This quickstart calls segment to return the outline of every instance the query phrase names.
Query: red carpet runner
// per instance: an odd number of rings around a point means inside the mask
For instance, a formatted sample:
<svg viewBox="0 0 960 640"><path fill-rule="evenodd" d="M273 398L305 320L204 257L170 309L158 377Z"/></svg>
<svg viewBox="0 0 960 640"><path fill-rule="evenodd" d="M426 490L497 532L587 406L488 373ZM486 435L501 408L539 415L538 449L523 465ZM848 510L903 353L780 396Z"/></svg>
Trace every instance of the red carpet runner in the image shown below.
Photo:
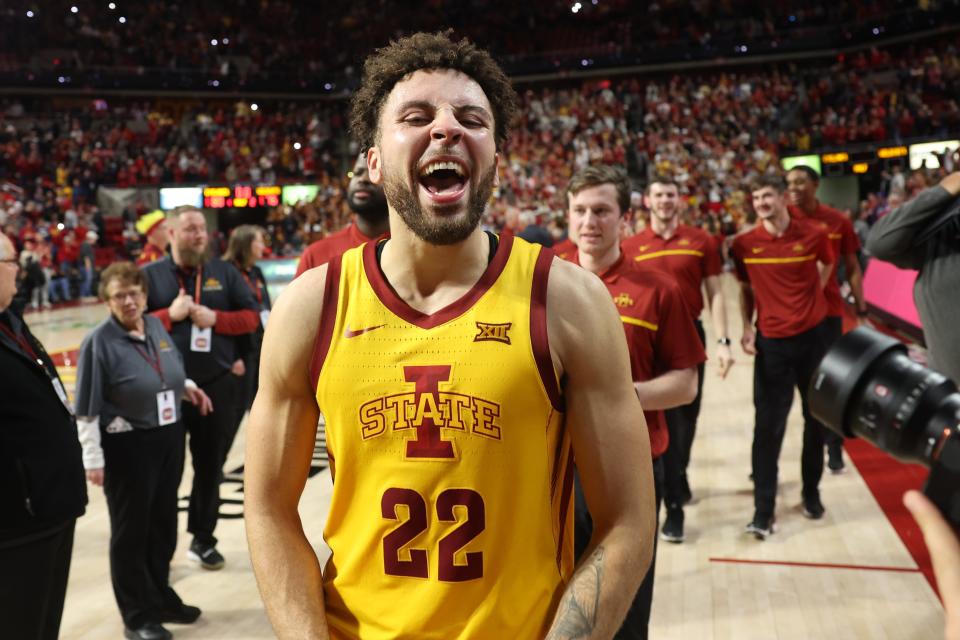
<svg viewBox="0 0 960 640"><path fill-rule="evenodd" d="M893 526L919 568L936 592L936 586L929 554L923 540L921 532L909 512L902 504L902 496L908 489L920 489L929 472L923 466L903 464L862 439L847 439L844 447L886 516Z"/></svg>

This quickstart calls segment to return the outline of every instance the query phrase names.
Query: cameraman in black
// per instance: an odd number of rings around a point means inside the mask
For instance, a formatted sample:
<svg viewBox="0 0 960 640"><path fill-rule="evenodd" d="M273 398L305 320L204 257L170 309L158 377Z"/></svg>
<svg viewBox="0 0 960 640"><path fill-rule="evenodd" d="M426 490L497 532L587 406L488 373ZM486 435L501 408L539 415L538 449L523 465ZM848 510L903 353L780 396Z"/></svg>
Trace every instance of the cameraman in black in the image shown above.
<svg viewBox="0 0 960 640"><path fill-rule="evenodd" d="M875 258L890 262L898 267L919 270L914 294L932 367L960 384L960 331L956 323L960 308L960 209L960 172L953 172L941 180L939 184L925 190L875 223L866 241L866 248ZM945 640L960 640L960 539L934 504L918 491L910 491L904 497L904 503L920 526L931 557L946 615Z"/></svg>
<svg viewBox="0 0 960 640"><path fill-rule="evenodd" d="M960 195L960 172L954 172L945 177L938 185L928 188L875 223L866 241L866 249L875 258L889 262L900 268L919 270L914 291L914 297L922 324L931 367L960 384L960 333L956 320L960 314L960 215L953 215L949 220L943 221L940 216L954 205ZM937 225L937 230L930 229L931 225Z"/></svg>

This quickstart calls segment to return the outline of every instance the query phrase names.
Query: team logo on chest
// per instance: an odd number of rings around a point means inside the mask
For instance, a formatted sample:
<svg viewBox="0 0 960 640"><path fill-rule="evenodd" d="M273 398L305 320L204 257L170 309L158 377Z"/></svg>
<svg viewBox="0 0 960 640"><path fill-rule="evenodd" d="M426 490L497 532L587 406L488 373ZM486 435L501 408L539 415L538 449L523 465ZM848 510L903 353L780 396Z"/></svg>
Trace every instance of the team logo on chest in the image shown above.
<svg viewBox="0 0 960 640"><path fill-rule="evenodd" d="M613 298L614 303L619 307L628 307L634 305L635 301L625 292L620 292L617 296Z"/></svg>
<svg viewBox="0 0 960 640"><path fill-rule="evenodd" d="M685 238L681 238L678 242L679 247L680 246L690 246L690 243L691 244L689 240Z"/></svg>
<svg viewBox="0 0 960 640"><path fill-rule="evenodd" d="M802 253L805 249L805 246L801 243L796 243L792 248L794 252L798 253Z"/></svg>
<svg viewBox="0 0 960 640"><path fill-rule="evenodd" d="M415 430L415 437L406 441L406 459L456 459L458 455L451 440L443 439L441 429L451 429L494 440L501 440L501 405L473 395L438 390L440 383L450 381L451 365L403 366L404 381L413 384L413 391L376 398L361 405L358 411L362 437L365 441L392 432L409 433L405 430Z"/></svg>
<svg viewBox="0 0 960 640"><path fill-rule="evenodd" d="M511 343L508 333L513 323L499 323L501 324L478 322L476 324L478 332L474 338L473 342L494 341L510 345Z"/></svg>

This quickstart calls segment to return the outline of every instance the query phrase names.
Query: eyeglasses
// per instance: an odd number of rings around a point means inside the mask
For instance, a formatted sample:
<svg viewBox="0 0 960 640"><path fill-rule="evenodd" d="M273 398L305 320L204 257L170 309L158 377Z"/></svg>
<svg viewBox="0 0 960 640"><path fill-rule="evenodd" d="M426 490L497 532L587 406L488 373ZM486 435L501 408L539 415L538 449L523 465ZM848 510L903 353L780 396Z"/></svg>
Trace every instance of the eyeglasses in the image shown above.
<svg viewBox="0 0 960 640"><path fill-rule="evenodd" d="M139 300L143 296L143 292L139 290L133 290L135 291L119 292L108 296L109 300L116 303L121 303L128 299Z"/></svg>

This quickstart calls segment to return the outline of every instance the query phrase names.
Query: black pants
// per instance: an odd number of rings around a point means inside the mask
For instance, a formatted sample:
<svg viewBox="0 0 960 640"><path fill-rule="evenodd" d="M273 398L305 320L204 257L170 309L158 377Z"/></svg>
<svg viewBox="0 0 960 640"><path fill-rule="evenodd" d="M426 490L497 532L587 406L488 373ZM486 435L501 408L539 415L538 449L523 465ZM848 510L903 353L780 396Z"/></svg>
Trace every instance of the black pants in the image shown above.
<svg viewBox="0 0 960 640"><path fill-rule="evenodd" d="M621 627L615 636L615 640L645 640L648 636L648 630L652 604L657 544L657 532L659 528L659 514L664 473L662 456L653 461L653 473L654 479L657 521L653 531L649 532L653 539L654 551L650 566L633 600ZM578 563L589 543L593 530L592 519L589 513L578 474L574 475L575 498L574 535L575 557Z"/></svg>
<svg viewBox="0 0 960 640"><path fill-rule="evenodd" d="M669 447L663 456L664 470L664 497L668 507L677 507L682 505L685 492L688 488L687 471L701 405L705 366L702 362L698 368L698 379L697 394L694 400L689 404L664 411L669 435ZM702 323L696 319L695 325L702 344L705 346L705 335Z"/></svg>
<svg viewBox="0 0 960 640"><path fill-rule="evenodd" d="M244 357L245 373L239 380L238 400L236 404L234 419L234 426L225 445L224 457L228 455L245 414L251 407L259 386L259 377L260 355L262 335L251 335L251 348L249 353Z"/></svg>
<svg viewBox="0 0 960 640"><path fill-rule="evenodd" d="M828 316L824 321L824 333L826 341L826 348L829 349L843 335L842 326L842 316ZM837 449L842 448L844 437L829 428L825 428L825 443L832 449Z"/></svg>
<svg viewBox="0 0 960 640"><path fill-rule="evenodd" d="M807 400L808 384L826 349L825 327L823 323L805 332L788 338L766 338L758 333L756 342L757 354L755 361L754 384L755 424L752 452L755 506L757 515L768 517L774 515L777 489L778 461L785 433L787 418L792 404L794 387L800 391L804 421L803 444L801 462L804 496L817 496L819 482L823 472L824 427L811 415Z"/></svg>
<svg viewBox="0 0 960 640"><path fill-rule="evenodd" d="M177 544L177 490L182 475L184 460L183 426L179 423L152 429L102 435L102 444L104 455L104 489L111 522L110 551L110 565L113 590L125 625L129 628L137 628L148 622L158 622L157 610L176 607L182 602L169 585L169 567Z"/></svg>
<svg viewBox="0 0 960 640"><path fill-rule="evenodd" d="M68 579L74 536L75 520L70 520L61 527L39 538L30 538L28 542L0 547L0 636L20 640L54 640L58 638Z"/></svg>
<svg viewBox="0 0 960 640"><path fill-rule="evenodd" d="M202 417L195 406L185 403L183 407L183 419L189 438L189 444L194 474L190 498L187 530L194 535L194 539L205 545L215 545L217 541L213 534L218 520L220 498L219 491L222 468L227 452L226 447L236 423L236 404L238 400L240 379L227 371L202 387L213 403L213 412Z"/></svg>

